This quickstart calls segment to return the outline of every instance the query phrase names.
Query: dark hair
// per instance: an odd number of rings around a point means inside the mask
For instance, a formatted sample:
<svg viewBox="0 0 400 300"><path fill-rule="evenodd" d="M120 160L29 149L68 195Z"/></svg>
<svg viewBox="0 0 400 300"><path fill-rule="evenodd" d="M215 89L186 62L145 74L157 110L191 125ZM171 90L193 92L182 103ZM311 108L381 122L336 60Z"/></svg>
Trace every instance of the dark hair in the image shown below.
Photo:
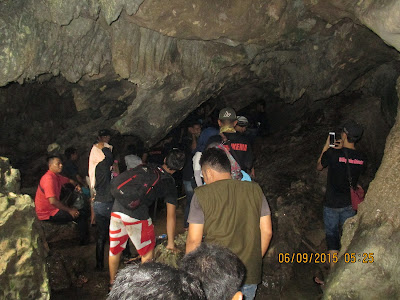
<svg viewBox="0 0 400 300"><path fill-rule="evenodd" d="M77 153L77 149L73 147L70 147L66 149L64 153L67 159L71 159L71 156L76 153Z"/></svg>
<svg viewBox="0 0 400 300"><path fill-rule="evenodd" d="M106 129L101 129L100 131L99 129L98 135L99 137L106 136L111 136L112 134L110 130Z"/></svg>
<svg viewBox="0 0 400 300"><path fill-rule="evenodd" d="M201 300L206 299L205 294L198 279L181 270L159 263L153 262L147 262L147 263L135 265L130 265L119 271L111 291L107 300L146 300L150 299L161 300L187 300L185 299Z"/></svg>
<svg viewBox="0 0 400 300"><path fill-rule="evenodd" d="M133 144L131 144L127 146L127 150L129 154L137 154L137 149L135 145Z"/></svg>
<svg viewBox="0 0 400 300"><path fill-rule="evenodd" d="M225 172L230 173L231 171L231 165L229 160L227 156L223 150L215 148L209 148L203 152L201 157L200 162L201 167L206 166L218 172L224 173Z"/></svg>
<svg viewBox="0 0 400 300"><path fill-rule="evenodd" d="M204 290L206 294L207 299L212 300L232 299L241 286L245 275L246 269L242 261L232 252L228 249L220 246L202 243L198 248L185 256L181 262L180 267L181 268L190 274L200 279Z"/></svg>
<svg viewBox="0 0 400 300"><path fill-rule="evenodd" d="M234 119L234 120L225 119L219 119L219 120L222 124L223 126L232 125L233 127L234 122L238 120Z"/></svg>
<svg viewBox="0 0 400 300"><path fill-rule="evenodd" d="M356 137L358 138L355 138L351 136L347 136L347 141L350 143L355 143L361 138Z"/></svg>
<svg viewBox="0 0 400 300"><path fill-rule="evenodd" d="M188 122L188 126L186 127L195 127L193 126L197 125L201 126L202 125L200 121L197 119L193 119L195 120L189 120Z"/></svg>
<svg viewBox="0 0 400 300"><path fill-rule="evenodd" d="M176 149L172 149L167 155L165 159L165 163L169 169L174 170L181 170L183 167L185 163L185 154L182 150Z"/></svg>
<svg viewBox="0 0 400 300"><path fill-rule="evenodd" d="M52 155L48 156L46 160L47 161L47 165L48 164L52 163L53 160L58 158L59 159L62 161L62 160L61 156L57 155Z"/></svg>

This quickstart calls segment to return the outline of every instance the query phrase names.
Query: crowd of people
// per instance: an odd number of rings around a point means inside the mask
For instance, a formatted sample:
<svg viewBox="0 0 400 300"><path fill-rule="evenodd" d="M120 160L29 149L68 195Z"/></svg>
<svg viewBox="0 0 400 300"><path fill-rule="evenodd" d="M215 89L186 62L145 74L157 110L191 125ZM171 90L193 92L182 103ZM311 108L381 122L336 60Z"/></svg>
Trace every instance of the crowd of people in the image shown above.
<svg viewBox="0 0 400 300"><path fill-rule="evenodd" d="M190 119L178 136L170 135L146 152L140 144L127 146L128 153L124 158L124 172L119 172L121 166L113 155L113 148L110 144L111 131L104 129L99 131L97 141L93 144L89 157L87 182L79 173L76 163L78 156L75 147L66 149L64 167L60 156L51 156L48 160L49 171L41 178L36 194L35 202L37 215L40 220L52 222L62 222L77 221L81 244L88 244L88 223L96 224L96 270L104 270L105 246L109 239L109 252L108 256L110 299L164 299L163 293L170 295L170 299L242 299L254 299L262 273L262 259L268 249L272 236L271 212L266 198L261 188L255 181L254 159L251 134L246 134L249 121L245 116L237 116L234 109L227 107L220 110L216 120L209 113L207 124L197 118ZM354 143L362 136L358 124L349 123L344 127L341 138L333 147L325 146L318 162L318 170L329 167L327 196L325 201L324 216L329 251L339 251L339 227L350 214L346 214L349 200L344 185L342 151L346 148L350 164L357 165L352 170L352 184L356 184L364 165L365 158L355 150ZM148 210L158 199L164 199L167 216L166 229L167 235L166 248L170 251L177 251L174 242L176 227L176 208L178 204L177 174L181 175L182 184L186 195L183 228L188 231L185 256L178 270L152 261L156 243L153 223ZM86 194L90 200L90 206L75 208L67 205L61 201L62 186L68 182L76 187L74 193ZM129 253L129 239L135 247L142 263L119 270L121 256L124 251Z"/></svg>

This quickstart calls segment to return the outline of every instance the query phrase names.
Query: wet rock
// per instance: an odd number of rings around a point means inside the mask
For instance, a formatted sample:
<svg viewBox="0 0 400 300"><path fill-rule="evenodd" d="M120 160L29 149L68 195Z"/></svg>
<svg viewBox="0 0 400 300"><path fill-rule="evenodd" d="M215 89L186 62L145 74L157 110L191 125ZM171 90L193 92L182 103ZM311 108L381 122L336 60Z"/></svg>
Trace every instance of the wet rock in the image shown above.
<svg viewBox="0 0 400 300"><path fill-rule="evenodd" d="M49 243L57 242L58 241L76 239L78 238L78 232L77 225L73 222L68 222L64 224L60 224L43 221L40 221L42 227L45 235L46 241Z"/></svg>
<svg viewBox="0 0 400 300"><path fill-rule="evenodd" d="M32 199L26 195L17 195L13 193L7 194L0 194L0 251L1 255L0 260L0 299L41 299L45 300L50 299L50 290L45 261L46 251L39 221L37 220Z"/></svg>
<svg viewBox="0 0 400 300"><path fill-rule="evenodd" d="M66 256L59 252L58 250L52 251L51 256L48 257L47 262L49 273L49 278L50 286L53 291L61 291L69 288L73 286L80 287L82 283L80 280L80 276L82 276L82 273L87 269L87 265L85 260L81 258L74 256Z"/></svg>
<svg viewBox="0 0 400 300"><path fill-rule="evenodd" d="M4 157L0 157L0 193L4 193L5 194L10 193L19 194L20 190L20 174L19 170L12 168L12 167L9 162L9 159Z"/></svg>

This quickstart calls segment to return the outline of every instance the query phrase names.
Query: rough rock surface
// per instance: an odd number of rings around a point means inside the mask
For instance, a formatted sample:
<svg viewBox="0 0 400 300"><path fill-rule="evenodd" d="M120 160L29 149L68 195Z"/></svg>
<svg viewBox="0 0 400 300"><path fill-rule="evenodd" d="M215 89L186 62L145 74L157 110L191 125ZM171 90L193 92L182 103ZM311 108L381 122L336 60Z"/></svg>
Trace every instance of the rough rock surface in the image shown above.
<svg viewBox="0 0 400 300"><path fill-rule="evenodd" d="M364 202L360 206L357 216L345 223L339 262L329 279L324 295L326 299L398 299L400 295L400 286L398 280L400 273L398 266L400 259L400 253L398 249L400 238L399 232L400 220L398 213L400 209L400 150L399 146L400 140L400 106L399 108L396 122L391 131L386 141L385 152L381 164L375 178L371 183ZM397 82L397 89L400 96L400 77ZM355 263L350 262L352 253L354 253Z"/></svg>
<svg viewBox="0 0 400 300"><path fill-rule="evenodd" d="M6 194L10 193L19 194L20 190L20 174L18 169L13 169L9 162L9 159L4 157L0 157L0 193Z"/></svg>
<svg viewBox="0 0 400 300"><path fill-rule="evenodd" d="M316 170L316 162L326 139L329 130L336 130L344 120L351 117L361 123L365 129L365 133L357 147L369 157L369 166L362 179L362 185L367 188L369 183L373 178L383 153L385 140L390 129L382 116L380 102L375 98L365 98L355 93L342 98L338 98L322 101L315 104L309 110L299 107L300 103L295 103L291 109L302 112L296 117L295 113L288 114L293 118L288 118L287 110L277 108L273 111L267 109L267 115L272 125L277 120L287 118L283 129L271 129L273 133L260 142L255 148L256 158L256 179L261 185L271 207L273 224L273 238L264 261L262 284L259 291L263 295L267 294L278 299L285 291L291 288L286 285L294 283L289 281L295 276L294 271L304 266L300 263L282 260L287 252L290 258L293 253L322 253L326 252L325 235L323 221L322 204L325 191L327 171L320 172ZM322 264L309 265L311 269L306 275L311 279L321 271L326 272ZM310 299L305 296L297 299Z"/></svg>
<svg viewBox="0 0 400 300"><path fill-rule="evenodd" d="M314 100L330 97L346 89L355 80L368 71L386 62L395 60L399 53L382 43L378 36L362 25L363 22L382 35L386 42L396 47L398 34L393 30L399 21L395 17L397 1L374 6L369 0L356 5L346 1L263 1L257 0L216 2L211 0L190 2L179 0L165 2L158 0L71 1L27 0L8 0L0 2L0 86L5 86L11 82L41 83L59 75L75 85L54 85L57 92L51 100L57 103L58 98L74 99L76 111L96 110L85 114L90 117L76 129L65 124L67 131L57 140L68 141L71 135L77 138L81 135L91 136L102 126L112 126L122 134L136 134L151 144L163 137L167 131L178 124L197 106L212 97L229 100L232 91L243 96L233 104L238 109L253 100L273 96L291 103L302 98ZM0 103L13 103L15 97L7 92L8 86L0 94ZM385 23L379 27L381 16L385 16Z"/></svg>
<svg viewBox="0 0 400 300"><path fill-rule="evenodd" d="M12 186L19 188L19 183L15 182L4 187L1 183L0 205L0 299L40 299L45 300L50 299L50 290L45 261L46 251L40 225L35 213L32 199L27 195L16 195L14 192L4 193L4 190L8 189ZM6 162L6 160L2 158L0 174L3 176L12 169Z"/></svg>

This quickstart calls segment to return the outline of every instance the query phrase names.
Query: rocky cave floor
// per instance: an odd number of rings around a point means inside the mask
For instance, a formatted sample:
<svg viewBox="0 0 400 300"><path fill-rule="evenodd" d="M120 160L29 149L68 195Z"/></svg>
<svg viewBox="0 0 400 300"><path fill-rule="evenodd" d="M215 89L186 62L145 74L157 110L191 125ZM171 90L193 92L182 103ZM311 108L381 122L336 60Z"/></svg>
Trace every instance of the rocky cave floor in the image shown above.
<svg viewBox="0 0 400 300"><path fill-rule="evenodd" d="M105 260L106 266L103 272L94 271L95 261L95 243L92 237L90 244L83 246L79 246L76 240L71 240L49 243L51 256L62 254L64 264L80 262L84 268L72 276L76 278L80 275L87 277L87 283L80 285L73 281L72 286L58 291L53 291L51 298L53 300L78 299L82 300L99 299L106 299L108 292L108 262ZM320 288L313 283L312 278L320 269L316 264L295 264L293 271L294 275L292 279L286 283L279 293L270 290L262 284L260 284L257 295L256 300L267 299L303 299L305 300L320 299L322 292ZM155 224L156 236L165 233L165 225L166 221L164 208L159 214L159 218L153 223ZM64 280L64 274L54 273L50 276L54 279L53 285ZM177 224L182 224L183 220L182 204L177 211ZM91 236L94 236L95 232L94 227L91 227ZM183 227L177 229L178 234L183 233ZM120 269L126 266L121 261ZM131 244L131 252L134 252L133 248ZM308 251L305 247L303 250Z"/></svg>

